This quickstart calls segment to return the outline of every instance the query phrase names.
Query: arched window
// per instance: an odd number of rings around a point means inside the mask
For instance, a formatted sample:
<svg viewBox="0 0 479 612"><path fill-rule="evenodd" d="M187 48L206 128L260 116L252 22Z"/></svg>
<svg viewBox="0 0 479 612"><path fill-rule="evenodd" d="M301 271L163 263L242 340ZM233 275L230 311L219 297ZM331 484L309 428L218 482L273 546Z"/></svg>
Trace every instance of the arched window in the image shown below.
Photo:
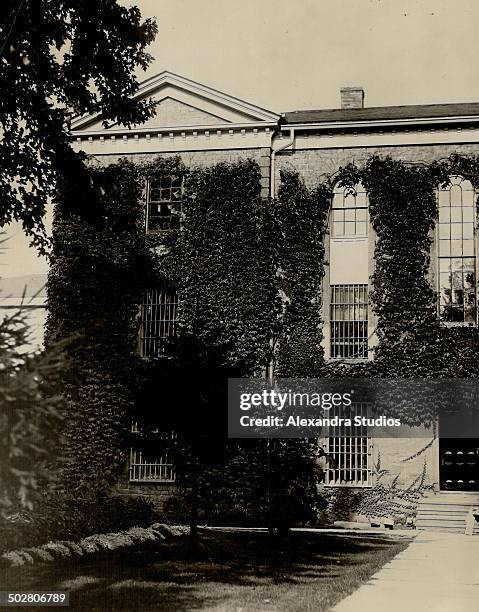
<svg viewBox="0 0 479 612"><path fill-rule="evenodd" d="M330 244L329 261L330 265L329 344L328 354L335 359L366 359L368 355L368 285L369 281L368 260L368 228L369 222L367 193L360 183L353 187L346 187L338 185L334 188L330 217Z"/></svg>
<svg viewBox="0 0 479 612"><path fill-rule="evenodd" d="M449 184L441 186L438 192L439 216L438 232L439 244L438 252L439 262L439 289L440 297L439 307L440 319L445 322L468 323L475 323L477 318L476 295L476 260L475 237L475 191L470 181L460 176L450 176Z"/></svg>
<svg viewBox="0 0 479 612"><path fill-rule="evenodd" d="M337 185L334 190L331 213L331 228L333 237L364 237L368 235L368 199L367 194L363 186L359 183L354 187L345 187Z"/></svg>

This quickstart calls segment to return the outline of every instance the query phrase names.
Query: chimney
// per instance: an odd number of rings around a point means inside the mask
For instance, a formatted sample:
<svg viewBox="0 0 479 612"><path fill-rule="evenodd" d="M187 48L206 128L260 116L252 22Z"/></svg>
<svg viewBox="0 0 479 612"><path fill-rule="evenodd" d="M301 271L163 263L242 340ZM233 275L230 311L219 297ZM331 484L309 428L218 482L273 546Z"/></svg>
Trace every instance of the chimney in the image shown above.
<svg viewBox="0 0 479 612"><path fill-rule="evenodd" d="M360 109L364 108L364 89L361 87L344 87L340 89L341 103L341 109Z"/></svg>

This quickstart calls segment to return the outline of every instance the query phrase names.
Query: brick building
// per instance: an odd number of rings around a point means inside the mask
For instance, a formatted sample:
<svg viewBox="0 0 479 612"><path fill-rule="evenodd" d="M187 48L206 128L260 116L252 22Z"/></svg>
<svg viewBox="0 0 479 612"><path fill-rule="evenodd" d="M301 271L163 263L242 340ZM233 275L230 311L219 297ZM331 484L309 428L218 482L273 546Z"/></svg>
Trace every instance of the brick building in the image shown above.
<svg viewBox="0 0 479 612"><path fill-rule="evenodd" d="M260 167L263 197L276 195L281 168L296 169L310 187L327 175L333 176L339 168L353 161L360 165L375 153L409 162L427 162L444 159L453 153L479 154L479 103L379 107L367 108L362 87L346 87L340 91L341 106L337 109L287 112L279 115L166 71L142 83L137 96L157 99L156 115L143 125L129 129L116 125L104 127L97 116L78 117L71 126L74 147L87 153L94 163L105 164L124 156L141 160L179 155L187 168L246 158L255 159ZM443 514L449 528L461 527L467 507L479 501L479 441L471 440L453 445L439 438L372 439L365 435L338 445L331 438L322 441L337 461L327 471L324 486L369 489L376 484L378 459L398 488L408 489L426 467L425 483L436 493L436 503L460 505L459 518ZM334 190L326 248L328 262L323 289L324 350L327 359L359 360L370 359L375 340L375 320L369 304L370 279L374 266L374 233L369 223L367 192L358 184L353 192L338 186ZM439 222L432 252L430 281L439 294L438 316L456 325L477 324L477 240L474 186L463 177L454 176L449 187L438 189ZM141 345L145 354L175 328L176 296L154 288L144 297ZM145 457L139 449L132 449L127 490L162 496L174 483L174 468L166 457ZM155 231L171 227L172 220L168 204L181 197L181 178L167 175L157 184L147 186L147 231ZM423 526L441 524L436 516L424 514ZM416 458L404 461L425 448Z"/></svg>

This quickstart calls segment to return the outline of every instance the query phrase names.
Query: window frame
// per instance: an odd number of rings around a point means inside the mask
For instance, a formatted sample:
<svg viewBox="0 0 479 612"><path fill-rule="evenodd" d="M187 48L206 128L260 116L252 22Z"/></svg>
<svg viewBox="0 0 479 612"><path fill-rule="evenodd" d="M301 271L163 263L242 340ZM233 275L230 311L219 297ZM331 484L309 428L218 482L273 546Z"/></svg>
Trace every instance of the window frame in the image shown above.
<svg viewBox="0 0 479 612"><path fill-rule="evenodd" d="M369 284L363 283L343 283L341 284L329 285L329 311L328 315L329 325L329 354L331 360L354 362L363 362L369 360ZM334 354L333 345L337 347L342 345L338 341L334 342L335 338L334 330L336 325L342 323L349 323L353 329L356 323L359 331L361 324L365 331L363 335L360 339L358 334L354 336L351 345L359 347L360 343L364 343L364 348L360 351L365 354L355 354L352 356L339 356ZM343 306L346 310L364 308L366 315L366 319L339 319L333 318L333 308ZM352 301L342 301L336 302L335 298L337 291L346 291L352 288L353 294L348 293L348 297L353 296ZM361 297L361 290L365 297L365 301L354 302L354 293L357 289ZM343 341L342 346L346 346Z"/></svg>
<svg viewBox="0 0 479 612"><path fill-rule="evenodd" d="M182 213L182 209L184 198L184 173L180 172L164 172L155 177L150 177L146 179L145 194L146 205L145 210L145 229L146 233L160 233L181 230ZM167 199L152 200L151 195L153 188L160 191L169 189L171 193L175 189L180 189L181 195L179 200ZM168 215L151 215L150 206L155 203L159 206L166 206L170 211ZM160 227L150 228L150 219L170 220L169 227ZM161 180L167 178L170 180L179 179L180 185L175 187L172 185L165 187L161 185ZM170 207L175 205L179 205L179 212L175 213ZM158 188L151 185L156 179L160 181ZM171 227L171 220L177 218L175 225Z"/></svg>
<svg viewBox="0 0 479 612"><path fill-rule="evenodd" d="M327 428L325 439L326 453L328 457L328 464L324 470L324 486L329 487L356 488L371 488L373 484L372 453L372 440L367 427L363 428L365 435L355 436L334 436L336 428L332 426ZM369 417L371 413L371 405L367 403L353 404L350 408L350 412L356 415L360 412L360 416ZM330 417L336 416L343 417L348 416L344 411L344 407L338 407L331 411ZM354 472L356 477L352 480L341 480L341 474L345 475ZM351 457L354 457L355 467L352 467ZM360 466L358 466L358 457L361 457ZM336 459L337 463L332 465L331 461ZM358 474L362 474L363 478L358 478ZM335 476L339 474L339 482ZM347 442L349 440L349 449Z"/></svg>
<svg viewBox="0 0 479 612"><path fill-rule="evenodd" d="M159 442L162 447L161 452L155 456L154 462L151 456L148 457L146 449L142 449L140 444L131 443L128 462L128 481L131 483L153 483L174 484L176 481L176 472L174 463L169 458L171 442L176 436L174 432L168 432L160 434L159 430L153 430L150 435L157 437ZM139 435L143 432L136 422L132 424L131 433Z"/></svg>
<svg viewBox="0 0 479 612"><path fill-rule="evenodd" d="M435 232L436 252L436 268L437 314L440 324L446 327L451 327L478 326L478 318L479 314L478 301L478 225L477 210L478 192L472 181L465 176L458 174L451 174L448 178L448 182L439 184L436 189L436 198L438 209L438 214ZM465 182L469 183L472 189L473 195L473 202L472 237L471 241L473 248L473 253L471 256L467 255L456 256L450 255L441 255L441 226L446 224L440 222L441 208L446 208L440 205L440 191L449 192L454 185L460 186ZM473 259L474 263L473 267L474 273L474 321L451 321L443 320L441 316L441 301L442 295L441 272L441 260L447 259L451 262L455 259ZM459 222L455 222L450 219L447 223L451 237L452 235L451 228L451 224L459 225ZM461 201L461 218L462 220L464 207ZM465 319L464 298L463 294L463 316ZM449 210L460 207L454 207L449 204ZM464 241L462 229L460 241ZM463 229L464 223L461 219L460 225ZM460 181L455 183L450 181L460 179Z"/></svg>
<svg viewBox="0 0 479 612"><path fill-rule="evenodd" d="M179 305L178 294L174 287L162 286L144 290L142 303L140 306L140 322L138 334L138 343L140 355L145 358L151 358L160 356L165 354L168 342L172 338L176 337L178 317L178 309ZM152 313L156 313L156 316L147 317L145 314L150 307ZM156 300L149 301L148 296L156 296ZM162 312L164 316L159 316Z"/></svg>
<svg viewBox="0 0 479 612"><path fill-rule="evenodd" d="M332 239L343 240L351 240L368 238L370 233L369 228L370 223L369 212L369 200L367 192L361 182L357 183L354 187L348 186L341 186L338 181L333 189L329 218L330 235ZM344 233L340 234L336 234L335 227L335 211L354 211L354 221L347 220L345 213L343 220L338 222L343 224L343 232L347 223L354 223L355 227L355 234L349 234ZM347 195L352 195L355 200L355 206L344 206ZM358 194L364 194L365 201L363 206L356 206ZM357 220L357 210L366 210L365 220ZM365 223L365 233L357 233L356 228L358 223ZM335 202L336 196L342 196L342 206L335 206Z"/></svg>

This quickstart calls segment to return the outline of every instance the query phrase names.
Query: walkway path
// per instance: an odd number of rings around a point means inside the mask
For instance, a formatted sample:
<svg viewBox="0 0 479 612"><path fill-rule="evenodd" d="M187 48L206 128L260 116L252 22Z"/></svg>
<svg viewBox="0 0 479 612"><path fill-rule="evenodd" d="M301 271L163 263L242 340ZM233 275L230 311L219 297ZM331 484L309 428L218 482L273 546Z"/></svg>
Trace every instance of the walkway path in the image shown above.
<svg viewBox="0 0 479 612"><path fill-rule="evenodd" d="M479 537L435 532L420 532L408 548L399 554L378 572L364 585L333 608L333 612L442 612L479 612Z"/></svg>

